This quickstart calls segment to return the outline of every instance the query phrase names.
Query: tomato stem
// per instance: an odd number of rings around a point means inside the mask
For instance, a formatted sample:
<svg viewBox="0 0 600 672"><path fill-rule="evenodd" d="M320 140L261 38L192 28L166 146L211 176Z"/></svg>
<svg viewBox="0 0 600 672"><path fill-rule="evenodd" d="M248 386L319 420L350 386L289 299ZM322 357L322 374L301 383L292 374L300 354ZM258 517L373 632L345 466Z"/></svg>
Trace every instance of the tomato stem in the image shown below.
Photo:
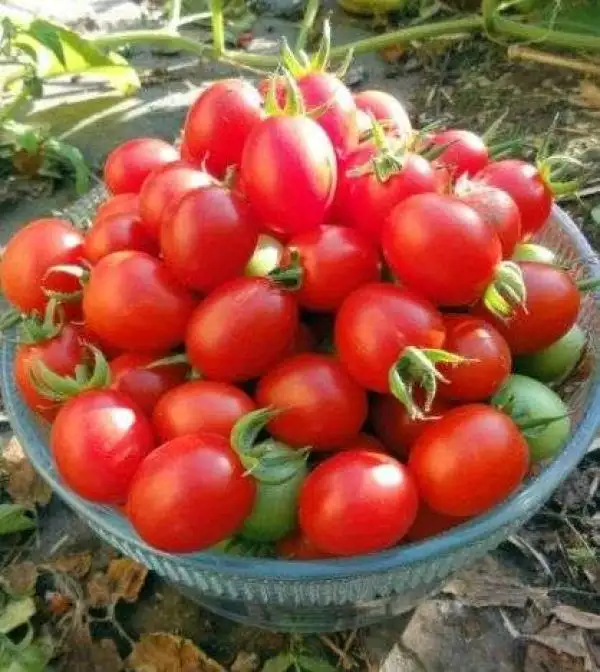
<svg viewBox="0 0 600 672"><path fill-rule="evenodd" d="M222 57L225 52L225 36L224 29L223 6L222 0L210 0L211 15L214 57L218 59Z"/></svg>
<svg viewBox="0 0 600 672"><path fill-rule="evenodd" d="M517 306L525 307L526 301L526 289L521 268L514 261L505 261L497 266L494 279L485 291L483 298L484 307L501 320L509 319Z"/></svg>
<svg viewBox="0 0 600 672"><path fill-rule="evenodd" d="M303 283L304 269L302 265L299 253L292 249L290 252L290 260L287 265L276 268L268 274L269 278L278 285L283 287L292 291L300 289Z"/></svg>
<svg viewBox="0 0 600 672"><path fill-rule="evenodd" d="M30 317L24 318L20 326L20 342L31 344L38 343L50 340L59 334L63 326L63 320L61 316L57 314L59 305L56 299L51 299L47 304L43 318L35 314Z"/></svg>
<svg viewBox="0 0 600 672"><path fill-rule="evenodd" d="M308 0L296 42L295 47L297 52L304 50L306 45L308 36L312 28L317 17L320 3L320 0Z"/></svg>

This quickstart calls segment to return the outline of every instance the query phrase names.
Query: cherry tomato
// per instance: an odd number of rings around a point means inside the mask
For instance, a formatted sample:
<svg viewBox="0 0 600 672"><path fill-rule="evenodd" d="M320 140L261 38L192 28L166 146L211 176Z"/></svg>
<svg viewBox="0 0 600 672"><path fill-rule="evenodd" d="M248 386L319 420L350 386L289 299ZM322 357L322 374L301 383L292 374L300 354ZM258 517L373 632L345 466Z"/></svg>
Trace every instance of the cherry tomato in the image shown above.
<svg viewBox="0 0 600 672"><path fill-rule="evenodd" d="M456 129L450 129L443 131L432 133L428 139L429 144L435 146L447 146L436 159L434 163L446 166L450 171L453 178L457 178L464 174L473 175L483 169L489 163L489 155L488 150L482 138L471 131Z"/></svg>
<svg viewBox="0 0 600 672"><path fill-rule="evenodd" d="M444 515L433 510L423 502L420 502L416 519L407 533L405 539L412 542L420 541L443 533L456 526L466 522L467 518Z"/></svg>
<svg viewBox="0 0 600 672"><path fill-rule="evenodd" d="M83 310L86 323L92 332L109 345L120 349L154 353L168 350L183 342L186 326L194 306L194 300L184 288L179 285L162 262L143 252L122 251L113 253L101 259L91 272L89 280L84 289Z"/></svg>
<svg viewBox="0 0 600 672"><path fill-rule="evenodd" d="M277 555L282 558L299 561L326 559L335 557L321 551L312 545L303 533L299 530L277 542L276 547Z"/></svg>
<svg viewBox="0 0 600 672"><path fill-rule="evenodd" d="M267 373L259 382L256 397L259 406L279 408L282 412L269 423L269 430L272 435L290 445L300 447L309 445L315 450L324 450L342 447L358 434L367 416L367 401L365 392L357 385L338 362L329 356L316 354L301 354L284 361Z"/></svg>
<svg viewBox="0 0 600 672"><path fill-rule="evenodd" d="M384 228L382 241L385 258L392 271L400 281L437 305L448 306L461 306L468 305L479 299L493 279L496 269L502 258L502 251L499 238L474 209L454 197L437 194L421 194L405 201L394 208Z"/></svg>
<svg viewBox="0 0 600 672"><path fill-rule="evenodd" d="M387 131L396 135L401 135L408 136L412 132L412 128L410 120L406 111L400 102L394 96L382 91L372 90L368 90L354 94L354 100L358 109L371 116L381 123Z"/></svg>
<svg viewBox="0 0 600 672"><path fill-rule="evenodd" d="M84 243L85 256L93 265L102 258L113 252L128 250L140 251L158 257L160 251L158 243L155 237L149 233L147 228L136 213L123 213L119 214L107 215L95 220L93 226L86 236Z"/></svg>
<svg viewBox="0 0 600 672"><path fill-rule="evenodd" d="M446 515L463 517L479 515L506 499L524 479L529 466L529 453L527 443L512 420L505 414L491 407L479 404L463 405L448 412L423 433L412 448L409 459L408 466L416 481L421 496L433 510Z"/></svg>
<svg viewBox="0 0 600 672"><path fill-rule="evenodd" d="M298 323L298 311L296 302L292 294L278 287L267 278L242 277L221 285L199 304L189 321L186 338L186 350L191 363L206 378L223 382L239 382L257 377L263 374L279 361L294 339Z"/></svg>
<svg viewBox="0 0 600 672"><path fill-rule="evenodd" d="M196 380L180 385L166 393L156 404L152 418L154 430L161 441L167 441L188 434L208 433L215 434L228 438L235 423L246 414L255 409L255 404L247 394L235 386L223 383L201 380Z"/></svg>
<svg viewBox="0 0 600 672"><path fill-rule="evenodd" d="M146 543L163 551L174 553L190 553L210 547L235 533L252 510L255 494L255 480L247 474L238 457L225 438L214 434L202 433L176 438L162 445L143 461L132 484L127 503L128 516L134 528Z"/></svg>
<svg viewBox="0 0 600 672"><path fill-rule="evenodd" d="M258 229L244 200L229 189L215 185L190 191L182 198L172 219L163 221L160 238L165 264L182 283L191 289L206 293L226 281L243 274L247 263L253 255L258 239Z"/></svg>
<svg viewBox="0 0 600 672"><path fill-rule="evenodd" d="M244 147L250 133L264 116L260 93L249 83L240 79L227 79L215 83L204 90L189 110L185 122L182 149L182 153L216 177L223 178L228 167L239 165Z"/></svg>
<svg viewBox="0 0 600 672"><path fill-rule="evenodd" d="M130 397L140 409L150 416L160 398L168 391L184 382L189 368L183 364L170 364L151 366L161 357L147 353L126 352L113 359L110 364L112 383L111 387Z"/></svg>
<svg viewBox="0 0 600 672"><path fill-rule="evenodd" d="M307 477L300 495L299 518L302 531L311 544L320 550L333 555L350 556L380 551L395 545L401 540L415 520L418 506L418 495L412 476L404 466L393 457L374 451L342 451L322 462Z"/></svg>
<svg viewBox="0 0 600 672"><path fill-rule="evenodd" d="M75 292L80 289L78 280L71 275L64 273L47 273L52 266L78 264L84 256L82 235L66 219L48 218L33 221L13 235L4 249L0 269L0 284L5 298L21 312L26 313L34 312L43 313L49 299L43 290L52 290L58 292Z"/></svg>
<svg viewBox="0 0 600 672"><path fill-rule="evenodd" d="M104 167L104 180L108 188L113 194L138 193L147 177L156 169L176 161L179 157L177 150L170 144L158 138L137 138L125 142L117 147L108 155Z"/></svg>
<svg viewBox="0 0 600 672"><path fill-rule="evenodd" d="M82 393L71 399L60 409L52 426L50 445L59 473L68 486L80 496L91 501L106 504L115 504L125 501L132 480L143 460L154 448L154 440L150 424L141 411L122 393L112 390L90 390Z"/></svg>
<svg viewBox="0 0 600 672"><path fill-rule="evenodd" d="M336 311L348 294L365 283L378 281L380 274L380 261L375 247L362 233L348 228L335 226L324 226L317 229L297 235L289 241L282 262L282 267L289 263L292 253L298 254L302 270L301 287L294 293L300 305L308 310L321 311Z"/></svg>
<svg viewBox="0 0 600 672"><path fill-rule="evenodd" d="M105 217L115 215L137 213L139 209L139 194L135 193L123 193L109 197L102 203L98 207L96 211L94 221L96 222Z"/></svg>

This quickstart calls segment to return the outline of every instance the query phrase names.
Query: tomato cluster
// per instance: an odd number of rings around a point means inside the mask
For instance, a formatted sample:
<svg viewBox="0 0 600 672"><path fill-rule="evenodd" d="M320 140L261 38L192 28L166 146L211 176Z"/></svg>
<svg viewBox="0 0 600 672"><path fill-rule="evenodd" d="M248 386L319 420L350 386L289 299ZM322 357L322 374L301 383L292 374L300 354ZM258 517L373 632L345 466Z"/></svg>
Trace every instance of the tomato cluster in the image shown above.
<svg viewBox="0 0 600 672"><path fill-rule="evenodd" d="M15 380L25 402L52 424L50 447L62 480L82 498L119 508L146 543L167 552L186 553L226 544L228 538L269 545L282 557L311 559L371 553L438 534L501 503L521 485L534 462L555 456L569 436L570 423L564 402L547 386L568 377L582 356L586 340L576 324L581 296L572 275L552 262L552 252L525 241L543 228L551 210L552 192L541 170L517 159L494 161L482 137L458 128L417 134L399 101L380 91L353 94L315 60L257 88L242 80L220 80L203 91L188 112L179 149L159 139L137 138L115 148L105 161L104 180L109 193L86 232L59 218L35 220L18 232L5 248L0 274L4 295L23 316L15 364Z"/></svg>

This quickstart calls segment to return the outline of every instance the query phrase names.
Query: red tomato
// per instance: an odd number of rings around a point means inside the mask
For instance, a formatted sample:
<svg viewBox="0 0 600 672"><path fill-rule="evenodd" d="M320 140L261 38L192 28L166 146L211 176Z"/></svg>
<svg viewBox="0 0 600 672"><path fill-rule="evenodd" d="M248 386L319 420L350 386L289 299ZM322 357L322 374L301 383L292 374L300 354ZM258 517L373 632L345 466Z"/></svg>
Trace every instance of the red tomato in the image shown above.
<svg viewBox="0 0 600 672"><path fill-rule="evenodd" d="M201 432L216 434L228 438L235 423L243 416L255 409L254 401L244 392L235 386L223 383L201 380L194 380L178 386L166 393L156 405L152 418L154 430L161 441L167 441L188 434L197 434Z"/></svg>
<svg viewBox="0 0 600 672"><path fill-rule="evenodd" d="M147 353L125 352L111 361L110 366L112 381L111 387L130 397L140 409L150 416L160 398L168 391L184 382L189 369L185 364L173 364L148 367L161 357Z"/></svg>
<svg viewBox="0 0 600 672"><path fill-rule="evenodd" d="M408 346L423 348L442 348L446 336L441 314L427 301L404 289L391 284L373 283L359 288L347 297L338 312L335 327L335 344L338 357L356 381L365 388L382 393L389 392L389 373Z"/></svg>
<svg viewBox="0 0 600 672"><path fill-rule="evenodd" d="M150 423L143 414L125 395L113 390L90 390L82 393L68 401L60 410L52 426L50 445L59 473L68 486L80 496L96 503L115 504L125 501L132 480L142 461L154 449L154 440Z"/></svg>
<svg viewBox="0 0 600 672"><path fill-rule="evenodd" d="M467 362L455 367L445 364L439 364L438 369L447 382L438 386L439 394L448 399L460 402L469 402L484 401L495 394L511 373L512 359L509 347L502 335L486 321L467 315L454 315L446 314L444 318L446 333L445 349L466 358Z"/></svg>
<svg viewBox="0 0 600 672"><path fill-rule="evenodd" d="M242 274L257 245L258 229L244 200L235 193L224 187L217 185L191 190L182 198L172 219L163 221L160 238L165 264L182 283L191 289L206 293L224 282Z"/></svg>
<svg viewBox="0 0 600 672"><path fill-rule="evenodd" d="M492 407L479 404L473 404L459 407L448 412L442 418L423 433L411 450L408 465L416 480L420 494L427 504L437 512L451 516L473 516L481 514L504 500L515 490L525 477L529 464L529 453L527 443L510 417Z"/></svg>
<svg viewBox="0 0 600 672"><path fill-rule="evenodd" d="M151 174L145 182L140 193L140 204L139 209L141 218L151 234L159 238L163 222L168 221L174 214L179 202L183 196L193 189L214 185L214 180L205 172L197 169L182 161L178 161L161 168Z"/></svg>
<svg viewBox="0 0 600 672"><path fill-rule="evenodd" d="M360 434L343 446L343 450L355 450L370 451L386 453L388 452L382 443L374 437L365 433L360 433Z"/></svg>
<svg viewBox="0 0 600 672"><path fill-rule="evenodd" d="M122 193L108 198L102 203L98 207L96 211L94 221L98 222L101 218L113 215L137 213L139 209L139 194L135 193Z"/></svg>
<svg viewBox="0 0 600 672"><path fill-rule="evenodd" d="M528 238L542 228L550 215L553 199L553 193L535 166L524 161L513 159L507 159L496 162L492 162L476 175L476 179L501 189L510 195L519 209L521 217L521 234L524 239Z"/></svg>
<svg viewBox="0 0 600 672"><path fill-rule="evenodd" d="M217 288L196 308L187 327L186 350L191 363L206 378L223 382L239 382L257 377L263 374L279 361L294 339L298 324L298 311L296 302L292 294L278 287L267 278L245 277L233 280Z"/></svg>
<svg viewBox="0 0 600 672"><path fill-rule="evenodd" d="M388 450L404 461L408 458L411 448L424 431L431 425L438 421L441 416L452 407L449 402L445 401L438 396L434 399L428 417L424 419L412 418L404 405L391 395L378 395L373 402L371 408L371 416L374 432ZM424 396L419 389L415 395L419 404L423 404Z"/></svg>
<svg viewBox="0 0 600 672"><path fill-rule="evenodd" d="M412 476L404 466L392 457L376 451L341 451L321 463L307 476L301 491L299 503L299 521L303 533L316 548L331 555L349 556L375 552L389 548L400 541L413 523L417 513L418 495Z"/></svg>
<svg viewBox="0 0 600 672"><path fill-rule="evenodd" d="M562 337L575 324L579 311L581 299L578 288L570 275L559 267L533 262L518 262L523 274L526 293L526 306L517 306L508 320L504 321L490 313L482 306L478 306L477 313L493 324L506 340L513 355L530 354L546 348Z"/></svg>
<svg viewBox="0 0 600 672"><path fill-rule="evenodd" d="M143 462L131 487L127 504L128 516L133 526L143 540L151 546L170 553L190 553L210 547L235 533L252 511L256 488L254 479L247 474L238 457L231 448L228 440L215 434L201 433L176 438L162 445Z"/></svg>
<svg viewBox="0 0 600 672"><path fill-rule="evenodd" d="M376 162L380 161L379 151L371 141L361 145L341 161L333 212L333 216L337 223L357 229L379 245L382 230L385 220L395 205L416 194L435 191L437 185L435 171L427 160L416 154L407 154L402 166L384 178L377 174Z"/></svg>
<svg viewBox="0 0 600 672"><path fill-rule="evenodd" d="M429 146L447 146L435 160L435 164L448 167L454 179L464 174L473 175L483 169L489 163L489 155L488 150L482 138L474 133L466 130L453 129L432 133L428 139Z"/></svg>
<svg viewBox="0 0 600 672"><path fill-rule="evenodd" d="M419 508L416 519L406 535L405 540L413 542L420 541L440 534L460 524L466 522L467 518L463 518L452 516L448 516L437 512L428 507L424 502L420 502Z"/></svg>
<svg viewBox="0 0 600 672"><path fill-rule="evenodd" d="M300 561L326 559L334 557L319 550L311 544L311 543L299 530L277 542L276 545L277 556L290 560Z"/></svg>
<svg viewBox="0 0 600 672"><path fill-rule="evenodd" d="M110 361L122 353L122 349L108 345L83 322L74 322L70 325L77 330L80 341L84 346L92 345L102 352L106 359Z"/></svg>
<svg viewBox="0 0 600 672"><path fill-rule="evenodd" d="M342 447L358 434L367 416L367 401L365 392L354 382L339 363L330 356L306 353L290 358L269 371L259 382L256 394L257 403L262 407L273 407L283 411L269 423L269 431L273 436L290 445L299 447L309 445L316 450L324 450Z"/></svg>
<svg viewBox="0 0 600 672"><path fill-rule="evenodd" d="M33 221L13 235L4 249L0 269L0 285L5 298L21 312L28 313L36 311L41 314L44 310L48 299L43 289L61 292L77 292L80 288L79 281L74 276L64 273L52 273L46 277L48 269L54 266L79 263L84 256L82 235L67 220L48 218Z"/></svg>
<svg viewBox="0 0 600 672"><path fill-rule="evenodd" d="M107 344L120 349L154 353L168 350L183 342L186 326L194 306L194 300L186 290L179 285L162 262L142 252L123 251L111 254L105 257L92 269L89 280L84 289L83 310L88 328Z"/></svg>
<svg viewBox="0 0 600 672"><path fill-rule="evenodd" d="M317 123L308 117L300 116L275 116L265 120L255 127L247 139L242 156L240 170L240 179L251 206L260 220L274 230L292 234L312 229L324 224L336 188L337 172L335 152L327 135Z"/></svg>
<svg viewBox="0 0 600 672"><path fill-rule="evenodd" d="M117 147L108 155L104 167L104 180L108 188L113 194L138 193L149 174L161 167L176 161L179 157L178 151L170 144L160 139L154 138L136 138L123 143Z"/></svg>
<svg viewBox="0 0 600 672"><path fill-rule="evenodd" d="M14 361L14 374L16 386L28 407L37 412L47 420L52 421L58 412L60 404L39 394L32 380L32 372L35 368L37 362L41 362L52 371L60 376L73 376L76 367L84 361L86 353L80 341L78 332L71 326L65 325L56 336L36 343L22 343L17 348Z"/></svg>
<svg viewBox="0 0 600 672"><path fill-rule="evenodd" d="M377 281L380 276L380 261L376 250L372 243L358 231L338 226L325 226L297 235L290 240L281 263L282 267L289 263L292 252L298 253L303 271L301 288L294 293L300 305L309 310L328 312L337 310L347 295L363 284Z"/></svg>
<svg viewBox="0 0 600 672"><path fill-rule="evenodd" d="M413 289L437 305L448 306L461 306L468 305L479 299L494 278L496 269L502 258L502 251L499 238L474 209L454 197L438 194L422 194L406 201L394 208L384 229L382 241L385 258L392 271L403 284Z"/></svg>
<svg viewBox="0 0 600 672"><path fill-rule="evenodd" d="M372 90L368 90L354 94L354 100L358 109L373 117L378 121L382 123L387 131L397 135L402 135L407 136L411 134L412 130L411 122L405 109L401 103L393 96L382 91Z"/></svg>
<svg viewBox="0 0 600 672"><path fill-rule="evenodd" d="M102 258L113 252L128 250L140 251L158 257L160 251L158 243L155 237L149 233L147 228L136 213L123 213L104 216L96 219L93 226L86 236L84 243L85 256L93 265Z"/></svg>
<svg viewBox="0 0 600 672"><path fill-rule="evenodd" d="M244 147L249 134L264 116L260 93L249 83L240 79L227 79L215 83L204 90L189 110L185 123L181 154L193 159L195 164L203 167L210 173L219 178L224 177L227 167L239 165Z"/></svg>

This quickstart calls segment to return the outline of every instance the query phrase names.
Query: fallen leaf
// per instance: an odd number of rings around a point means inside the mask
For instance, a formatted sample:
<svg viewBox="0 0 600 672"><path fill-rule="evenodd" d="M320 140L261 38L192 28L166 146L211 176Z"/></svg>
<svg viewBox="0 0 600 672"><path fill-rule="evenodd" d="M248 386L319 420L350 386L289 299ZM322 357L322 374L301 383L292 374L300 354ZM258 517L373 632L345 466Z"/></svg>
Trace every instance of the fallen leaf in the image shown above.
<svg viewBox="0 0 600 672"><path fill-rule="evenodd" d="M259 656L255 653L249 653L245 651L240 651L231 666L230 672L256 672L260 666L260 661Z"/></svg>
<svg viewBox="0 0 600 672"><path fill-rule="evenodd" d="M127 665L135 672L225 672L224 668L218 663L210 658L193 643L189 640L166 633L153 633L142 636L135 646L127 661Z"/></svg>
<svg viewBox="0 0 600 672"><path fill-rule="evenodd" d="M582 80L580 87L580 102L584 104L587 107L591 107L600 108L600 87L591 81L586 79L587 80Z"/></svg>
<svg viewBox="0 0 600 672"><path fill-rule="evenodd" d="M600 630L600 615L582 611L574 607L566 605L559 605L552 610L552 614L558 619L564 623L572 626L588 630Z"/></svg>
<svg viewBox="0 0 600 672"><path fill-rule="evenodd" d="M122 599L127 602L132 603L137 600L145 582L148 572L147 568L134 560L127 558L120 558L111 561L107 571L107 575L109 580L112 595L114 600Z"/></svg>
<svg viewBox="0 0 600 672"><path fill-rule="evenodd" d="M389 64L394 64L398 62L402 57L405 53L406 50L402 47L397 45L392 45L381 50L380 55L383 61Z"/></svg>
<svg viewBox="0 0 600 672"><path fill-rule="evenodd" d="M286 672L294 663L294 656L289 652L282 652L266 661L262 669L262 672Z"/></svg>
<svg viewBox="0 0 600 672"><path fill-rule="evenodd" d="M10 601L5 605L0 613L0 634L7 634L18 627L27 623L32 616L36 613L36 608L34 600L30 597L26 597L19 599Z"/></svg>
<svg viewBox="0 0 600 672"><path fill-rule="evenodd" d="M13 501L18 504L31 507L35 505L46 506L51 499L52 491L49 485L38 476L18 441L14 436L4 448L0 462L0 466L7 476L6 490Z"/></svg>
<svg viewBox="0 0 600 672"><path fill-rule="evenodd" d="M538 633L524 638L526 645L524 668L524 672L546 672L550 670L560 670L560 672L586 672L589 668L588 650L581 630L563 624L558 621L554 621Z"/></svg>
<svg viewBox="0 0 600 672"><path fill-rule="evenodd" d="M109 579L103 572L96 572L87 583L87 599L88 605L92 608L101 608L109 606L112 602L112 598Z"/></svg>
<svg viewBox="0 0 600 672"><path fill-rule="evenodd" d="M67 574L75 578L80 579L84 578L90 571L92 563L92 554L86 551L60 557L53 561L49 566L55 571Z"/></svg>
<svg viewBox="0 0 600 672"><path fill-rule="evenodd" d="M65 654L60 660L59 670L66 672L121 672L124 668L123 662L113 641L109 639L103 639L97 642L93 640L87 628L81 627L72 632L71 636L64 642Z"/></svg>
<svg viewBox="0 0 600 672"><path fill-rule="evenodd" d="M34 563L29 561L26 561L21 563L9 565L2 573L2 583L6 591L15 596L28 596L33 594L38 576L38 570Z"/></svg>

